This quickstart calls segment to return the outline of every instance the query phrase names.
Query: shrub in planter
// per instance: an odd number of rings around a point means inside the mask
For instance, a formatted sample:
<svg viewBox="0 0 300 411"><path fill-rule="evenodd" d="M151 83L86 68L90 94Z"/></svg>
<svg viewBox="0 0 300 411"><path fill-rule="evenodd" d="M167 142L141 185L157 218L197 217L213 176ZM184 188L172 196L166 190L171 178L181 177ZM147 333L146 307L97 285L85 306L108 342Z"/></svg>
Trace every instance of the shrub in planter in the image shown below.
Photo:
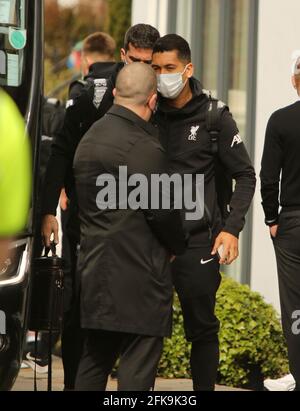
<svg viewBox="0 0 300 411"><path fill-rule="evenodd" d="M158 374L161 377L170 379L175 378L191 378L190 371L189 358L191 346L185 339L183 327L183 318L182 313L177 295L176 294L174 303L173 322L173 333L171 339L166 339L165 341L163 354L159 365Z"/></svg>
<svg viewBox="0 0 300 411"><path fill-rule="evenodd" d="M218 383L230 386L252 388L257 389L261 388L262 380L267 377L274 378L280 376L288 371L287 355L280 322L273 307L265 303L262 297L257 293L252 292L248 286L241 285L230 278L224 278L217 297L217 304L216 313L221 322L220 343L220 363ZM166 378L190 378L189 357L190 345L185 341L183 327L183 319L177 296L174 305L174 326L172 339L166 341L164 350L159 369L159 376Z"/></svg>
<svg viewBox="0 0 300 411"><path fill-rule="evenodd" d="M282 328L278 317L274 309L271 305L266 304L260 294L251 291L248 286L241 285L231 279L226 278L223 282L218 294L216 312L221 324L220 340L221 348L221 352L219 374L219 382L226 385L252 388L256 388L251 380L251 376L258 378L261 377L261 383L266 377L275 378L280 376L288 371L287 352L282 332ZM259 380L256 382L259 387Z"/></svg>

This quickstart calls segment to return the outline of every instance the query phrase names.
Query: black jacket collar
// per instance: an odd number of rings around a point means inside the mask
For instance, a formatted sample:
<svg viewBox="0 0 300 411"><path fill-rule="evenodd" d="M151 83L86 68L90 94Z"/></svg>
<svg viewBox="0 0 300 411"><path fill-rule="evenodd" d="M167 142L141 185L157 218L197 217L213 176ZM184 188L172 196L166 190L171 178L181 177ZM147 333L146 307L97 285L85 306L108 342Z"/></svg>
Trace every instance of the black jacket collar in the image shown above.
<svg viewBox="0 0 300 411"><path fill-rule="evenodd" d="M112 107L108 112L109 115L112 115L120 117L125 119L128 120L144 130L146 133L154 137L158 137L158 133L157 128L156 128L149 122L147 122L140 117L132 111L122 106L114 104Z"/></svg>

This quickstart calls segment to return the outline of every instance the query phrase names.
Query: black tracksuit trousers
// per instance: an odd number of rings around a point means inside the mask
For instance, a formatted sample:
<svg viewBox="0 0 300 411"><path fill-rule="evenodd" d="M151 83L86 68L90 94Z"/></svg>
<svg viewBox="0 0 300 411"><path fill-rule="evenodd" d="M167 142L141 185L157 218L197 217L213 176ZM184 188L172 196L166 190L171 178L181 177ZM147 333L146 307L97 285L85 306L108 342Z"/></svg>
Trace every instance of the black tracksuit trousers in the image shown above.
<svg viewBox="0 0 300 411"><path fill-rule="evenodd" d="M85 333L85 339L84 348L77 375L75 391L105 391L107 384L108 378L118 358L120 358L117 374L118 378L118 391L149 391L154 389L157 370L163 347L163 338L142 336L115 332L96 330L87 330Z"/></svg>
<svg viewBox="0 0 300 411"><path fill-rule="evenodd" d="M283 330L287 343L289 356L290 370L296 381L296 391L300 390L300 298L300 211L292 211L290 212L285 212L280 215L277 236L273 240L276 256L278 272L279 285Z"/></svg>
<svg viewBox="0 0 300 411"><path fill-rule="evenodd" d="M205 248L191 248L182 256L177 258L173 264L172 269L174 284L180 300L183 312L185 332L187 340L192 342L192 349L190 362L194 388L195 391L213 391L215 388L219 363L219 342L218 338L219 328L219 322L215 315L216 294L221 282L219 259L211 255L212 247L210 246Z"/></svg>

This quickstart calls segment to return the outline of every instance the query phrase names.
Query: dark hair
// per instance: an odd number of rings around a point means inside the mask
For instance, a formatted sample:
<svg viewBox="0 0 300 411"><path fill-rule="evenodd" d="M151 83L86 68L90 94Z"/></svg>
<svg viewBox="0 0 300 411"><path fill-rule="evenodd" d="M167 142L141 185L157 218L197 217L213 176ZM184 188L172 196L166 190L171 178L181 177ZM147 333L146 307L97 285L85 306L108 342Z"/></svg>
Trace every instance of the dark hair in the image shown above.
<svg viewBox="0 0 300 411"><path fill-rule="evenodd" d="M157 29L147 24L137 24L137 25L130 27L125 36L124 43L124 48L127 52L129 49L129 43L136 48L147 49L152 49L157 41L160 37L160 34Z"/></svg>
<svg viewBox="0 0 300 411"><path fill-rule="evenodd" d="M101 32L97 32L89 36L84 40L83 47L82 49L83 53L96 53L109 56L109 57L113 58L116 50L116 43L114 39L109 35L107 33Z"/></svg>
<svg viewBox="0 0 300 411"><path fill-rule="evenodd" d="M191 50L189 44L185 39L180 36L176 34L169 34L159 39L154 46L153 53L160 53L172 51L177 51L178 57L181 61L185 62L190 63L192 58L191 55Z"/></svg>

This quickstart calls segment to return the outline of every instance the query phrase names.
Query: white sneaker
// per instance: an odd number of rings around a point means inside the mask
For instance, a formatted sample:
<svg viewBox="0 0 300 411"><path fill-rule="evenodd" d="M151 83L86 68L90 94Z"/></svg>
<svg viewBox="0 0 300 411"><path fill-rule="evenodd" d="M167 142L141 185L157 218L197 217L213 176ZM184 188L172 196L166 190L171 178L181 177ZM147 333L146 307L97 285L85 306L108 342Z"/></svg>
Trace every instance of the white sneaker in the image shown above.
<svg viewBox="0 0 300 411"><path fill-rule="evenodd" d="M42 360L38 358L35 358L31 353L27 353L26 358L27 359L23 361L34 370L36 369L36 372L40 374L44 374L48 372L48 361L46 360Z"/></svg>
<svg viewBox="0 0 300 411"><path fill-rule="evenodd" d="M296 382L291 374L288 375L282 378L276 380L268 379L264 381L264 387L269 391L294 391L296 386Z"/></svg>

